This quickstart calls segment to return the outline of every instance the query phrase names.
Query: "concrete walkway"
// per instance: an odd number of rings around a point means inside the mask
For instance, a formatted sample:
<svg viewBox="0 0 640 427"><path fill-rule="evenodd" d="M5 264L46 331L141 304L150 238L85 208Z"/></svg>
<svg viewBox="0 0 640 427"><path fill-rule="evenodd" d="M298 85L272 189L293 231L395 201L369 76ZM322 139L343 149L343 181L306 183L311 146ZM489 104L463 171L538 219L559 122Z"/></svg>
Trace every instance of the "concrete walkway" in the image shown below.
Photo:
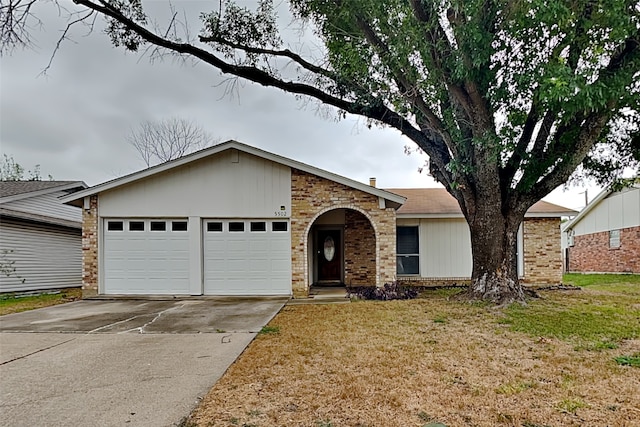
<svg viewBox="0 0 640 427"><path fill-rule="evenodd" d="M309 292L309 298L290 299L287 305L318 304L331 304L350 303L350 299L347 297L346 288L342 286L312 286Z"/></svg>
<svg viewBox="0 0 640 427"><path fill-rule="evenodd" d="M0 426L176 426L185 417L242 352L264 325L282 308L287 299L236 299L172 301L83 301L0 317Z"/></svg>

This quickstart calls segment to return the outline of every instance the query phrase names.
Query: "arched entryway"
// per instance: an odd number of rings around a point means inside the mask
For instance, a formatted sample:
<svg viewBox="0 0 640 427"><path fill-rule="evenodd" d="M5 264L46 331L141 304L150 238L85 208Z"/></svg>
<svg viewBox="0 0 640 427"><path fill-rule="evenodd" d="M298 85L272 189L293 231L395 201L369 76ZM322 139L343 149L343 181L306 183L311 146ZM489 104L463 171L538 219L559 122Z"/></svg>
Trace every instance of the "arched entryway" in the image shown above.
<svg viewBox="0 0 640 427"><path fill-rule="evenodd" d="M310 283L314 286L353 286L376 285L378 272L377 245L376 231L371 221L364 212L349 208L336 208L327 210L318 216L312 223L308 232L307 243Z"/></svg>

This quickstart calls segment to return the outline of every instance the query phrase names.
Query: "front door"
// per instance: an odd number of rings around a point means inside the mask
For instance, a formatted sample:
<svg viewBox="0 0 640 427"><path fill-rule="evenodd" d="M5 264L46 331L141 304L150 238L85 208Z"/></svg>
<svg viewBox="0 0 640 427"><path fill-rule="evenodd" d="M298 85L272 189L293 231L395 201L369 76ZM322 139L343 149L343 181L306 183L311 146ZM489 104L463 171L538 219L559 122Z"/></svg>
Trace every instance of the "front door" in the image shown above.
<svg viewBox="0 0 640 427"><path fill-rule="evenodd" d="M341 230L318 230L316 241L316 250L318 273L318 282L322 283L335 282L342 282L342 253Z"/></svg>

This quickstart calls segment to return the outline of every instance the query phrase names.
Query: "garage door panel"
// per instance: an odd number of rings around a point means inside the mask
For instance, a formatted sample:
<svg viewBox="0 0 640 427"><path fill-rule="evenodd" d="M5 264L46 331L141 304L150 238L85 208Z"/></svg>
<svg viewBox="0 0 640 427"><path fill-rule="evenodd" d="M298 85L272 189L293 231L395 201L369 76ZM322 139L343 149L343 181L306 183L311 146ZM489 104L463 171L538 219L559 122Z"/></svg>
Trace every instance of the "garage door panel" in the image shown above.
<svg viewBox="0 0 640 427"><path fill-rule="evenodd" d="M188 233L183 232L172 232L170 220L156 219L137 219L105 220L104 235L104 293L109 294L189 294L189 246ZM123 231L110 231L106 221L123 221ZM150 221L160 223L165 222L167 231L150 231ZM144 231L129 231L129 222L144 222Z"/></svg>
<svg viewBox="0 0 640 427"><path fill-rule="evenodd" d="M260 253L269 250L270 246L270 242L265 239L265 240L252 241L250 244L249 250L254 253Z"/></svg>
<svg viewBox="0 0 640 427"><path fill-rule="evenodd" d="M271 269L270 267L271 263L267 260L265 259L261 260L253 259L250 264L249 267L250 272L256 273L256 272L265 274L265 276L269 274Z"/></svg>
<svg viewBox="0 0 640 427"><path fill-rule="evenodd" d="M291 249L289 232L272 232L271 220L233 220L232 222L244 222L244 232L229 232L228 221L215 219L204 222L223 223L222 232L204 232L204 293L211 295L282 295L291 293ZM265 224L252 232L251 222ZM211 228L205 223L203 230Z"/></svg>

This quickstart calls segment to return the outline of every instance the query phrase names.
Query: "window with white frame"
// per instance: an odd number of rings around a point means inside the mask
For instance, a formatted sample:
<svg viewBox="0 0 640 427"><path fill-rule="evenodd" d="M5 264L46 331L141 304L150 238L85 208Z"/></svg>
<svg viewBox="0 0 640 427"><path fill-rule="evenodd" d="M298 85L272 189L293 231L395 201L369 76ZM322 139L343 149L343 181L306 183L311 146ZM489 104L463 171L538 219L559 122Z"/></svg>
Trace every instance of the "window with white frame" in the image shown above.
<svg viewBox="0 0 640 427"><path fill-rule="evenodd" d="M609 244L610 248L619 248L620 246L620 230L618 229L616 230L610 230L609 233Z"/></svg>
<svg viewBox="0 0 640 427"><path fill-rule="evenodd" d="M396 243L397 257L397 275L419 275L419 237L418 226L398 226L396 232L397 239Z"/></svg>

